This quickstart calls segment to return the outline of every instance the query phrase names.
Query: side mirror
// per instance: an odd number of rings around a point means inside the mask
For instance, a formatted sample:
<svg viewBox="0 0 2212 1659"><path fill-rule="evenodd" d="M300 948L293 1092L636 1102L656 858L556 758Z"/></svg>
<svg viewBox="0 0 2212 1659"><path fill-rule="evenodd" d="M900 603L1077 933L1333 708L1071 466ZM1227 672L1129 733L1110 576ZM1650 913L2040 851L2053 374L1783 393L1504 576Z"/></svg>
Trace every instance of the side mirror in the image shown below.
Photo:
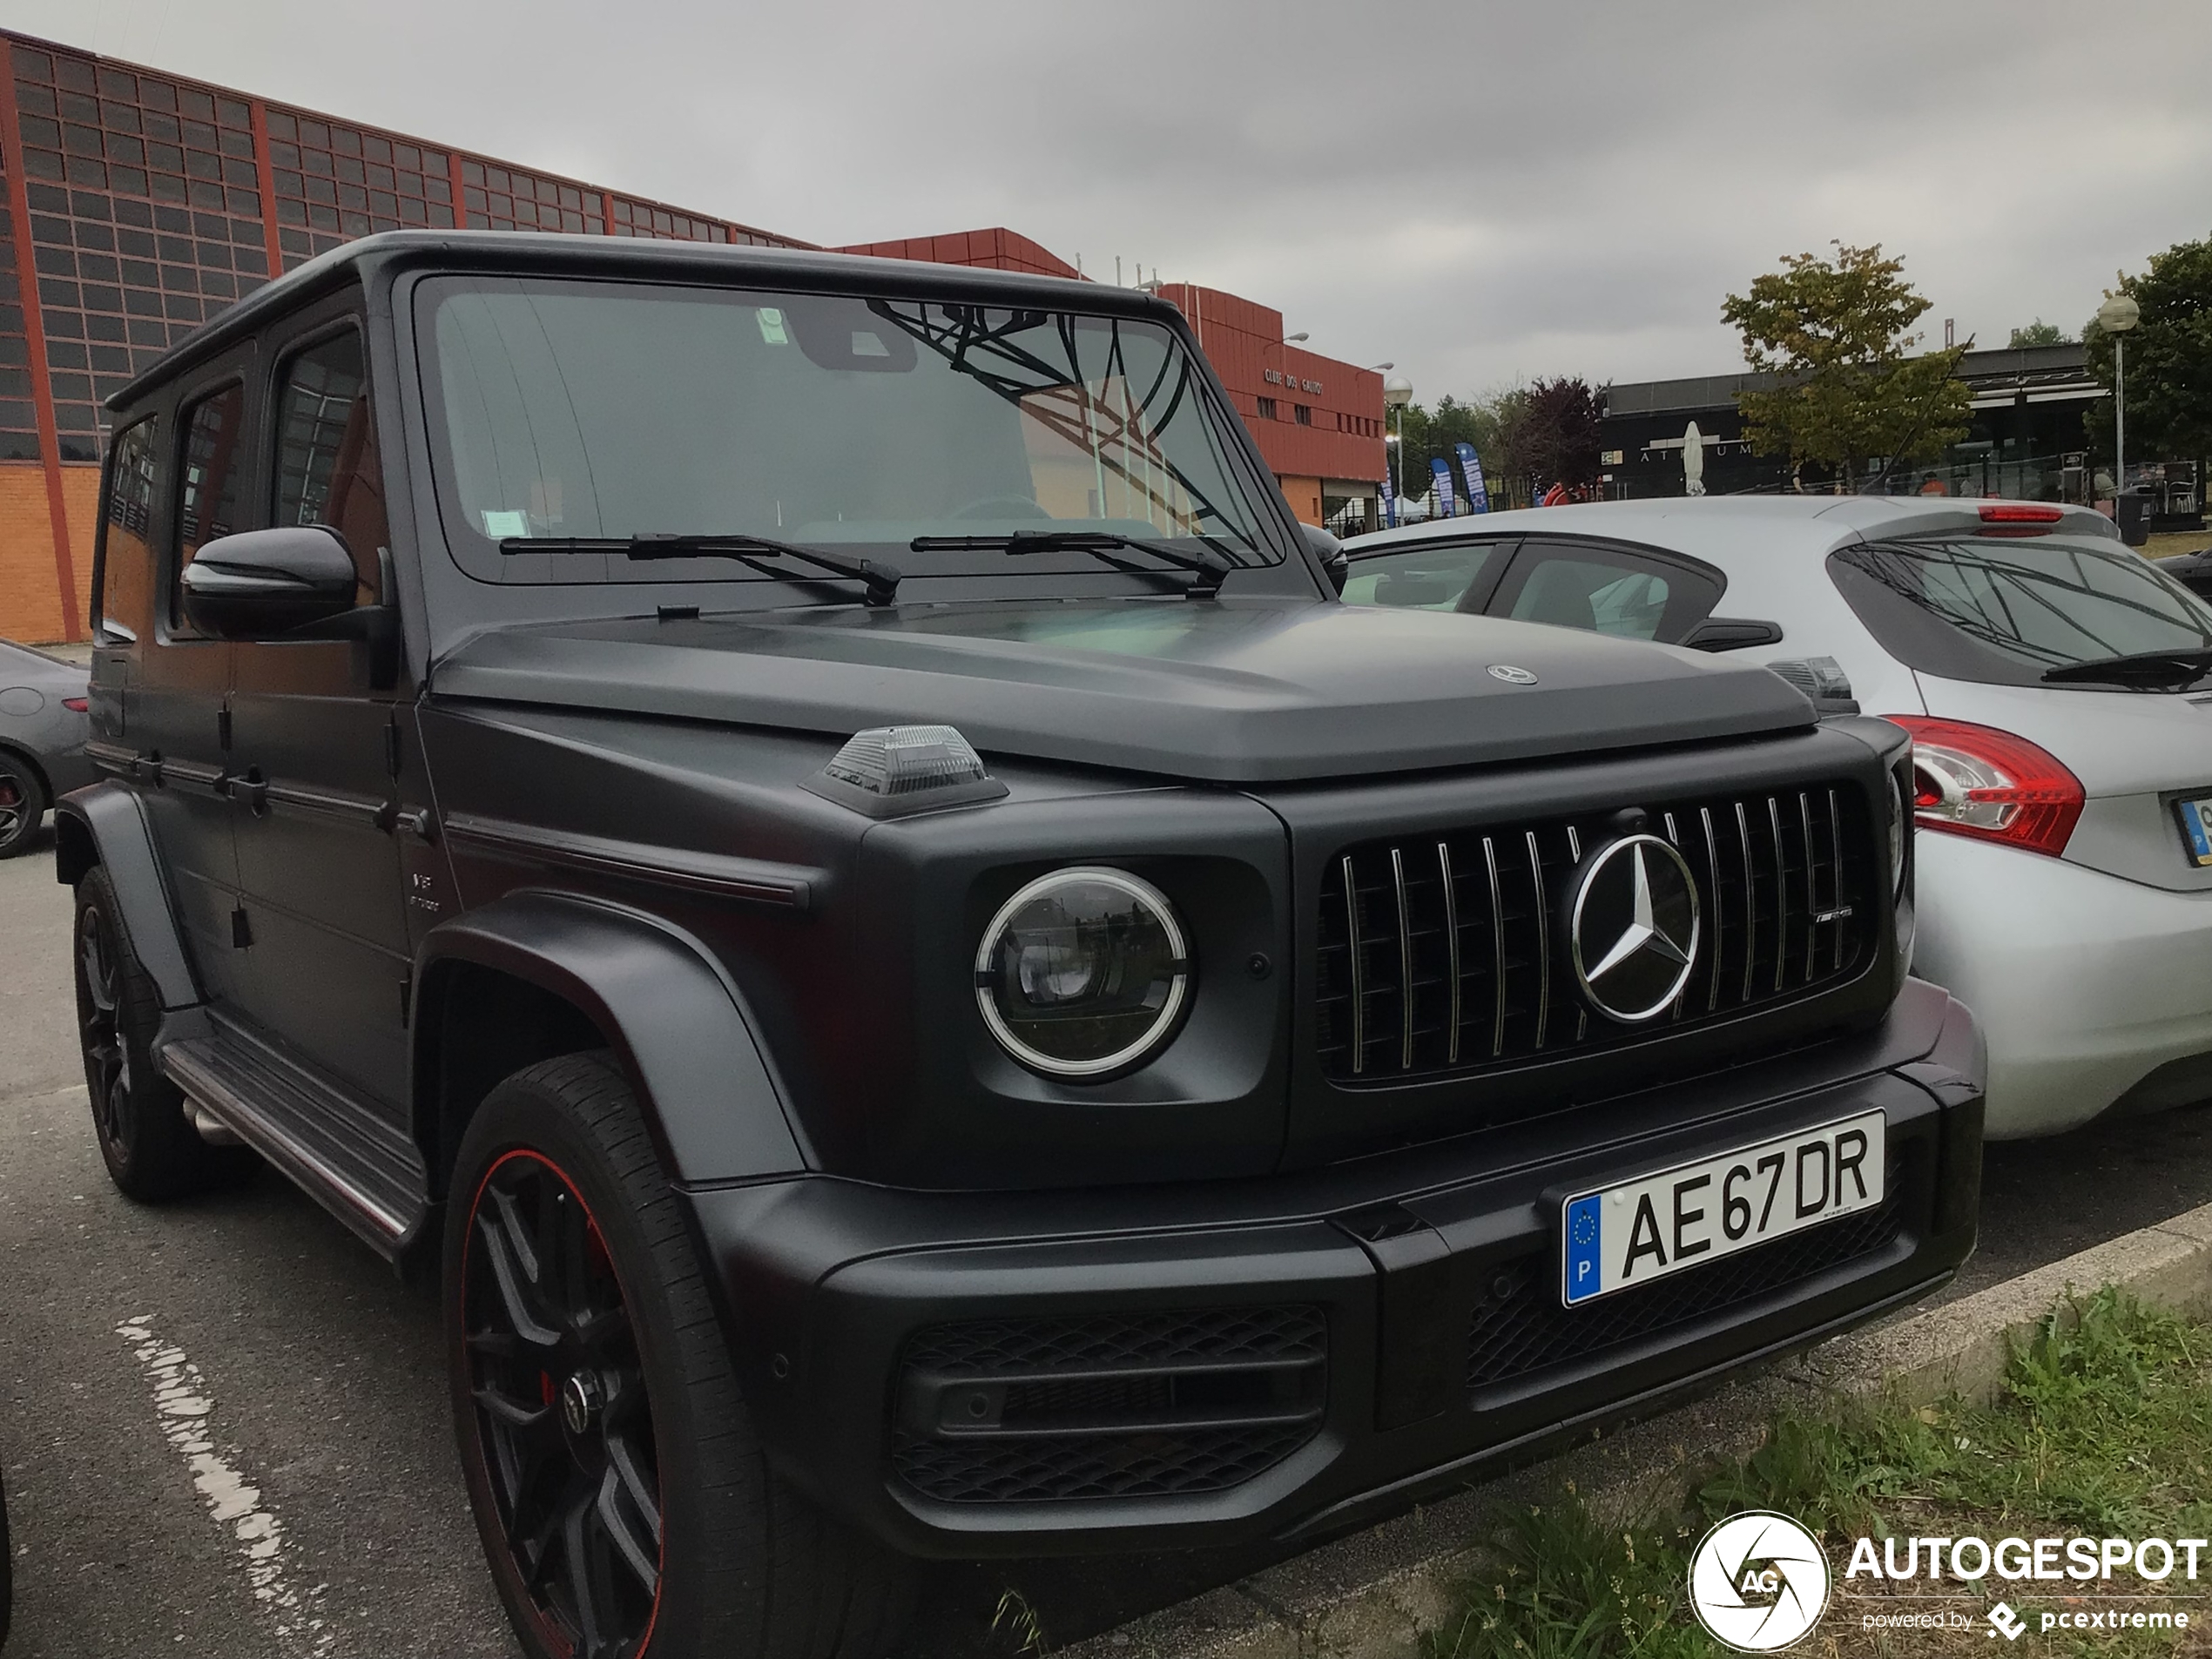
<svg viewBox="0 0 2212 1659"><path fill-rule="evenodd" d="M1348 578L1348 560L1338 539L1322 528L1301 523L1300 529L1308 545L1337 593L1341 594Z"/></svg>
<svg viewBox="0 0 2212 1659"><path fill-rule="evenodd" d="M344 542L334 530L320 526L295 526L241 532L217 538L203 545L181 576L185 610L196 627L225 637L280 636L350 610L355 606L355 566Z"/></svg>

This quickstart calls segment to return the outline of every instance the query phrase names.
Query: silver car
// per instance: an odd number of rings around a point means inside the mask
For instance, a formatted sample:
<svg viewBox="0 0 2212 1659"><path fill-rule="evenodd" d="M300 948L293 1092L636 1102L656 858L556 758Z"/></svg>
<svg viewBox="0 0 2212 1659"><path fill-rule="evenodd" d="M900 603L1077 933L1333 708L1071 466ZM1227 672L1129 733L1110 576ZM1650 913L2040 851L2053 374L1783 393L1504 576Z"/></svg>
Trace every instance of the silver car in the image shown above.
<svg viewBox="0 0 2212 1659"><path fill-rule="evenodd" d="M1993 1138L2052 1134L2112 1110L2155 1109L2212 1097L2212 606L2121 543L2112 523L2090 510L2039 503L1919 498L1791 496L1606 502L1437 521L1347 542L1347 600L1514 616L1708 650L1754 651L1826 706L1888 716L1915 733L1917 801L1919 928L1914 969L1974 1008L1991 1044L1987 1132Z"/></svg>
<svg viewBox="0 0 2212 1659"><path fill-rule="evenodd" d="M13 856L30 847L50 806L60 795L94 781L93 769L82 751L88 733L88 670L24 646L0 639L0 858Z"/></svg>

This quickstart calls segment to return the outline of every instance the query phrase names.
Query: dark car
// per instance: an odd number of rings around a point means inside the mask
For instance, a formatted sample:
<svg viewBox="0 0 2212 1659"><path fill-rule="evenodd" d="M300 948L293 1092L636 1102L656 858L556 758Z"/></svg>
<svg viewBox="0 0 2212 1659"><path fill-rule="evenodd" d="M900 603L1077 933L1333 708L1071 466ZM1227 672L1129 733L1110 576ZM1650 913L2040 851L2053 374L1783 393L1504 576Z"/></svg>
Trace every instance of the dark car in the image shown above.
<svg viewBox="0 0 2212 1659"><path fill-rule="evenodd" d="M2159 561L2158 568L2200 596L2212 599L2212 549L2179 555Z"/></svg>
<svg viewBox="0 0 2212 1659"><path fill-rule="evenodd" d="M86 671L82 667L7 640L0 640L0 859L28 850L43 825L47 810L60 795L92 781L96 774L82 749L88 732Z"/></svg>
<svg viewBox="0 0 2212 1659"><path fill-rule="evenodd" d="M908 1561L1297 1541L1413 1503L1507 1457L1656 1404L1920 1296L1951 1276L1974 1238L1982 1061L1968 1014L1905 972L1912 910L1903 733L1877 720L1830 720L1766 670L1552 629L1345 606L1174 308L1104 285L802 253L488 234L395 233L350 245L260 290L115 397L97 579L92 752L107 779L64 803L58 873L75 888L91 1107L113 1178L146 1200L225 1178L251 1147L392 1259L442 1264L462 1460L495 1578L530 1654L873 1655L895 1639Z"/></svg>

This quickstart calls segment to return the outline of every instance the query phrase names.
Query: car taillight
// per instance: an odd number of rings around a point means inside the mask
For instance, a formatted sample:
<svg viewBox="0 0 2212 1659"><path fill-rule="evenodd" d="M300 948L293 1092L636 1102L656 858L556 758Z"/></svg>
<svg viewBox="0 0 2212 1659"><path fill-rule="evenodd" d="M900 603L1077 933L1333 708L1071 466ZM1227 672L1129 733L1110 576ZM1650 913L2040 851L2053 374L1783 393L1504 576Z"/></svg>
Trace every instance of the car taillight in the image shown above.
<svg viewBox="0 0 2212 1659"><path fill-rule="evenodd" d="M1979 517L1983 523L2022 524L2027 523L2054 523L2061 521L2064 514L2060 507L2051 505L2011 502L1984 502L1979 509Z"/></svg>
<svg viewBox="0 0 2212 1659"><path fill-rule="evenodd" d="M2004 843L2052 855L2062 853L2083 808L2086 794L2079 779L2055 757L2034 744L2010 732L1974 724L1917 716L1886 716L1913 736L1914 819L1923 827Z"/></svg>
<svg viewBox="0 0 2212 1659"><path fill-rule="evenodd" d="M62 699L64 708L75 712L83 713L87 712L89 706L89 699L84 698L71 698Z"/></svg>

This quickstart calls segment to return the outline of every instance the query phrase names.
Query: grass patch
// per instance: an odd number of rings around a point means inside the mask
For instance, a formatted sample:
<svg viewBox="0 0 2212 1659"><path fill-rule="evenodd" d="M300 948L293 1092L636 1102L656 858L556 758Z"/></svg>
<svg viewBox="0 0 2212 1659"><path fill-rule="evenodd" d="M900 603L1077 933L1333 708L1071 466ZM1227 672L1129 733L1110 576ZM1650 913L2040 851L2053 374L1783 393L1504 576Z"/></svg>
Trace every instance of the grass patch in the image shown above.
<svg viewBox="0 0 2212 1659"><path fill-rule="evenodd" d="M2176 1572L2159 1605L2189 1612L2189 1631L2031 1633L2018 1643L1993 1642L1979 1616L2000 1598L2027 1616L2066 1606L2072 1582L1985 1581L1911 1587L1956 1597L1940 1604L1968 1613L1976 1627L1964 1631L1863 1630L1864 1598L1906 1588L1843 1577L1857 1537L1975 1536L2211 1537L2212 1523L2212 1327L2146 1307L2109 1289L2060 1305L2013 1353L2000 1397L1986 1406L1955 1401L1917 1410L1876 1400L1774 1420L1760 1448L1745 1460L1698 1471L1672 1513L1623 1518L1601 1514L1570 1487L1507 1524L1494 1541L1494 1562L1461 1588L1454 1615L1425 1642L1424 1659L1662 1659L1727 1653L1697 1626L1684 1594L1689 1554L1711 1523L1746 1508L1791 1514L1823 1537L1837 1590L1827 1615L1797 1652L1819 1655L1993 1655L2000 1650L2134 1656L2212 1654L2212 1550L2192 1586ZM2132 1575L2120 1575L2112 1587L2136 1588Z"/></svg>

